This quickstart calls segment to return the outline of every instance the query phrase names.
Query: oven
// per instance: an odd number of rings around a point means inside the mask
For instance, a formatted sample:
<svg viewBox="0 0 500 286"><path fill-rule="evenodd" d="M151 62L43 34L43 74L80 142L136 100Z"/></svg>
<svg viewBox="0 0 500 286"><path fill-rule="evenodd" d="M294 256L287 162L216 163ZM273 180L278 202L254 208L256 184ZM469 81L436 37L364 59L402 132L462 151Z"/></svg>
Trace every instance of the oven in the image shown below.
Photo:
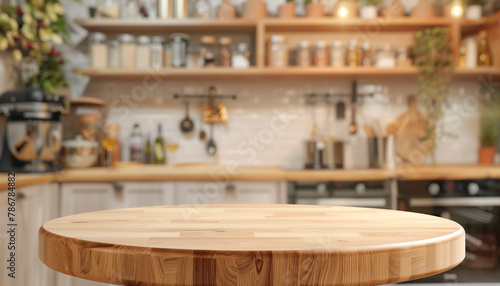
<svg viewBox="0 0 500 286"><path fill-rule="evenodd" d="M446 272L429 277L404 283L423 283L428 285L435 283L450 285L500 285L500 268L498 264L500 239L500 180L470 180L468 181L407 181L398 183L398 209L403 210L439 216L451 219L462 225L466 232L466 258L460 265Z"/></svg>
<svg viewBox="0 0 500 286"><path fill-rule="evenodd" d="M288 203L297 204L321 205L367 207L390 209L391 204L389 183L385 181L342 182L326 182L301 181L297 182L288 182Z"/></svg>

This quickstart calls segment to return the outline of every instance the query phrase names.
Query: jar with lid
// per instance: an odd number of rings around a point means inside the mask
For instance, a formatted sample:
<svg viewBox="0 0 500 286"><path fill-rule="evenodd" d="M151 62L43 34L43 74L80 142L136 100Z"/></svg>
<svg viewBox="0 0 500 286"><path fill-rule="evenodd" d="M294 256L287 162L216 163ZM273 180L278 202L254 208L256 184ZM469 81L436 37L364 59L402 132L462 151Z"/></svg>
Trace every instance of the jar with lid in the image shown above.
<svg viewBox="0 0 500 286"><path fill-rule="evenodd" d="M128 68L130 69L135 68L136 62L136 44L134 41L134 36L133 36L129 34L122 34L119 36L120 42L120 53L121 61L120 59L121 65L119 65L123 68Z"/></svg>
<svg viewBox="0 0 500 286"><path fill-rule="evenodd" d="M187 63L187 54L188 50L189 36L185 34L180 33L176 33L171 35L170 36L171 61L172 67L186 67Z"/></svg>
<svg viewBox="0 0 500 286"><path fill-rule="evenodd" d="M211 36L203 36L200 40L201 47L200 48L200 66L205 67L214 67L215 65L215 56L216 50L215 41L216 43L215 37Z"/></svg>
<svg viewBox="0 0 500 286"><path fill-rule="evenodd" d="M409 56L408 57L408 52L406 47L399 47L397 50L396 66L401 67L408 67L412 66L412 62Z"/></svg>
<svg viewBox="0 0 500 286"><path fill-rule="evenodd" d="M190 0L189 3L189 14L188 12L189 17L201 19L207 19L211 18L211 12L212 10L210 2L207 0Z"/></svg>
<svg viewBox="0 0 500 286"><path fill-rule="evenodd" d="M323 41L317 41L315 46L314 57L314 65L318 67L324 67L328 65L328 53L326 45L327 44Z"/></svg>
<svg viewBox="0 0 500 286"><path fill-rule="evenodd" d="M99 0L97 6L97 11L101 18L120 18L120 0Z"/></svg>
<svg viewBox="0 0 500 286"><path fill-rule="evenodd" d="M304 41L300 41L298 46L297 53L297 66L302 67L306 67L310 66L311 60L311 55L309 43L308 41L302 40Z"/></svg>
<svg viewBox="0 0 500 286"><path fill-rule="evenodd" d="M249 68L250 66L251 58L251 54L248 43L240 42L242 43L238 43L236 51L233 52L232 61L232 66L235 68Z"/></svg>
<svg viewBox="0 0 500 286"><path fill-rule="evenodd" d="M217 55L217 64L218 66L227 67L231 67L232 51L231 49L232 39L228 37L223 37L219 39L219 45Z"/></svg>
<svg viewBox="0 0 500 286"><path fill-rule="evenodd" d="M351 40L349 43L349 47L347 53L347 62L348 66L353 67L357 66L358 64L359 56L357 42L356 40Z"/></svg>
<svg viewBox="0 0 500 286"><path fill-rule="evenodd" d="M168 68L172 66L172 55L171 48L170 44L166 43L165 44L163 48L163 66Z"/></svg>
<svg viewBox="0 0 500 286"><path fill-rule="evenodd" d="M123 3L121 15L122 15L122 18L127 19L134 19L138 18L139 14L139 6L137 0L126 0L121 3Z"/></svg>
<svg viewBox="0 0 500 286"><path fill-rule="evenodd" d="M346 52L342 42L340 41L335 41L331 43L330 52L330 65L334 67L342 67L346 65Z"/></svg>
<svg viewBox="0 0 500 286"><path fill-rule="evenodd" d="M136 68L139 69L146 69L150 67L151 65L151 53L150 42L150 38L147 36L142 35L137 38L137 49L136 64Z"/></svg>
<svg viewBox="0 0 500 286"><path fill-rule="evenodd" d="M154 36L153 38L152 36L151 47L151 68L157 70L162 68L163 66L163 56L164 54L163 47L165 40L165 38L160 36Z"/></svg>
<svg viewBox="0 0 500 286"><path fill-rule="evenodd" d="M385 44L383 45L379 45L377 49L377 53L376 57L377 59L375 65L376 67L391 68L395 67L396 65L395 53L390 44Z"/></svg>
<svg viewBox="0 0 500 286"><path fill-rule="evenodd" d="M285 41L285 37L282 35L271 35L270 42L268 51L268 62L269 66L274 67L286 67L288 64L288 52Z"/></svg>
<svg viewBox="0 0 500 286"><path fill-rule="evenodd" d="M369 42L365 42L362 46L362 58L361 65L367 67L372 66L372 53L371 46Z"/></svg>
<svg viewBox="0 0 500 286"><path fill-rule="evenodd" d="M107 68L108 60L108 48L106 42L106 36L102 33L97 32L92 34L90 46L90 56L91 54L90 67L98 69L103 69Z"/></svg>
<svg viewBox="0 0 500 286"><path fill-rule="evenodd" d="M114 40L109 41L108 45L109 53L108 52L109 58L109 65L108 63L109 68L120 68L121 64L120 63L120 42L116 39L112 39Z"/></svg>

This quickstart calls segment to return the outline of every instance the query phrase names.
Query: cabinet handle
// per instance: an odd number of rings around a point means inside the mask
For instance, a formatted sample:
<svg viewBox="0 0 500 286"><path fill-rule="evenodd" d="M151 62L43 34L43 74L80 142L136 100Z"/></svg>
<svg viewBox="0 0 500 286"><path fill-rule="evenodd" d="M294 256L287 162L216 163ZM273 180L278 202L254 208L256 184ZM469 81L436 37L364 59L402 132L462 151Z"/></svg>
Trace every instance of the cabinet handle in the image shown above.
<svg viewBox="0 0 500 286"><path fill-rule="evenodd" d="M226 192L235 192L236 188L233 184L227 184L225 188Z"/></svg>
<svg viewBox="0 0 500 286"><path fill-rule="evenodd" d="M22 193L18 193L17 195L17 199L19 200L23 200L26 196L25 194L21 192Z"/></svg>
<svg viewBox="0 0 500 286"><path fill-rule="evenodd" d="M114 187L115 194L120 195L122 193L123 189L123 185L121 184L116 183L112 186Z"/></svg>

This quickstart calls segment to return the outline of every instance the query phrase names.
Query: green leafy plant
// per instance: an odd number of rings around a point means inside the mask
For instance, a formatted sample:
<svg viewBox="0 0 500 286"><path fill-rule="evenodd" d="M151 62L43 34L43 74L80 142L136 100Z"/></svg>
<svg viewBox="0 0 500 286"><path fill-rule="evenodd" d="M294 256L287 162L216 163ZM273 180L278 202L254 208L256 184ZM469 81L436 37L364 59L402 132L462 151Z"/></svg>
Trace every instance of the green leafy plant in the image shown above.
<svg viewBox="0 0 500 286"><path fill-rule="evenodd" d="M57 88L66 86L67 82L64 78L61 66L64 62L60 53L56 51L54 47L68 39L67 26L64 17L64 9L58 0L27 0L20 6L7 6L8 2L1 7L0 16L0 51L10 51L14 59L19 62L23 61L39 67L35 69L31 67L28 72L29 78L25 79L22 74L19 78L25 81L21 83L26 87L42 87L46 92L51 93ZM23 63L18 70L23 73Z"/></svg>
<svg viewBox="0 0 500 286"><path fill-rule="evenodd" d="M286 2L293 3L296 1L294 0L286 0Z"/></svg>
<svg viewBox="0 0 500 286"><path fill-rule="evenodd" d="M428 140L432 143L431 150L435 150L436 142L438 138L437 133L446 135L441 122L445 105L446 106L449 93L451 77L453 69L453 58L451 48L450 39L444 28L433 28L417 32L414 38L414 45L410 48L414 58L414 63L419 69L418 77L419 93L425 106L428 120L426 123L427 136L421 140Z"/></svg>
<svg viewBox="0 0 500 286"><path fill-rule="evenodd" d="M377 6L383 1L379 0L365 0L365 5L368 6Z"/></svg>
<svg viewBox="0 0 500 286"><path fill-rule="evenodd" d="M491 91L489 96L481 101L480 108L480 112L481 118L480 125L481 129L480 140L481 147L496 147L498 143L499 130L500 118L500 90L495 90L490 87L485 87Z"/></svg>

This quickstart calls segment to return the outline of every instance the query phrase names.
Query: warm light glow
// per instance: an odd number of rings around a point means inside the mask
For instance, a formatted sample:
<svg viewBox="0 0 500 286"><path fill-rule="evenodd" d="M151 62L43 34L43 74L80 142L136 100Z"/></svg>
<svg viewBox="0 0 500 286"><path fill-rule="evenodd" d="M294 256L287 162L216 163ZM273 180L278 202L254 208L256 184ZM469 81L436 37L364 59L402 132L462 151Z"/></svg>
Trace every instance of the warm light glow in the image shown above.
<svg viewBox="0 0 500 286"><path fill-rule="evenodd" d="M340 18L346 18L348 15L348 9L345 7L340 7L337 14L339 15L336 15Z"/></svg>
<svg viewBox="0 0 500 286"><path fill-rule="evenodd" d="M454 3L451 9L451 13L452 17L457 18L458 18L462 17L463 11L463 9L460 3Z"/></svg>

